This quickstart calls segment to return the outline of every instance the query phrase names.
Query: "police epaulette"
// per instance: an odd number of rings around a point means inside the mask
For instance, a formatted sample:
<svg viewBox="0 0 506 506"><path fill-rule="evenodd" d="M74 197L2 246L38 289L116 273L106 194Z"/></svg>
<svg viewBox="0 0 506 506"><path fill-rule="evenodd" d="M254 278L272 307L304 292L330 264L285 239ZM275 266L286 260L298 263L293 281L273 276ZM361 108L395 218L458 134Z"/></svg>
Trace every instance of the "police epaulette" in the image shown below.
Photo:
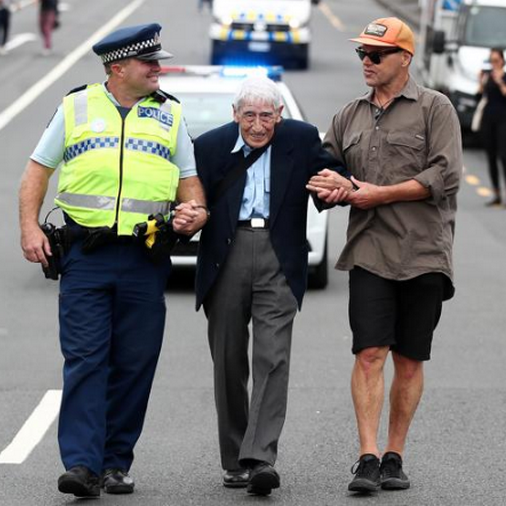
<svg viewBox="0 0 506 506"><path fill-rule="evenodd" d="M86 84L81 86L80 86L73 89L69 91L66 95L67 96L72 94L83 90L87 88L88 85Z"/></svg>
<svg viewBox="0 0 506 506"><path fill-rule="evenodd" d="M178 103L180 103L179 99L178 99L174 96L160 89L158 90L151 95L154 99L163 103L164 102L168 99L174 101Z"/></svg>

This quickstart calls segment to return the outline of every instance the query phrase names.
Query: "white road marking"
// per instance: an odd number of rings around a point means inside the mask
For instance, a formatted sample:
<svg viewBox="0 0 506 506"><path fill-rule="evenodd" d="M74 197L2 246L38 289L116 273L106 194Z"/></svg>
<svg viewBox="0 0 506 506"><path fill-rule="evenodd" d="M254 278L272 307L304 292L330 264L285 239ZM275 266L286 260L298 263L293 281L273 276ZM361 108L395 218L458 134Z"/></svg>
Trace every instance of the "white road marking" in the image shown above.
<svg viewBox="0 0 506 506"><path fill-rule="evenodd" d="M134 0L108 22L98 30L87 40L79 46L47 74L29 89L10 106L0 113L0 131L4 128L20 113L50 86L66 72L81 58L88 53L93 45L109 33L143 4L146 0Z"/></svg>
<svg viewBox="0 0 506 506"><path fill-rule="evenodd" d="M17 47L21 46L22 44L36 40L37 36L33 33L22 33L15 36L5 44L5 50L10 51Z"/></svg>
<svg viewBox="0 0 506 506"><path fill-rule="evenodd" d="M322 12L328 19L333 26L338 30L342 32L346 30L345 26L339 18L335 15L327 4L323 2L319 3L319 8Z"/></svg>
<svg viewBox="0 0 506 506"><path fill-rule="evenodd" d="M473 186L476 186L480 184L480 182L479 178L471 174L469 174L465 176L465 179L467 183Z"/></svg>
<svg viewBox="0 0 506 506"><path fill-rule="evenodd" d="M36 0L22 0L15 3L14 3L12 7L12 11L15 12L19 10L23 9L31 5L36 3Z"/></svg>
<svg viewBox="0 0 506 506"><path fill-rule="evenodd" d="M58 415L61 402L62 390L48 390L37 407L35 409L12 441L0 454L0 464L22 464L41 440Z"/></svg>
<svg viewBox="0 0 506 506"><path fill-rule="evenodd" d="M492 195L492 191L488 188L484 187L479 187L477 190L478 195L479 195L483 197L488 197Z"/></svg>

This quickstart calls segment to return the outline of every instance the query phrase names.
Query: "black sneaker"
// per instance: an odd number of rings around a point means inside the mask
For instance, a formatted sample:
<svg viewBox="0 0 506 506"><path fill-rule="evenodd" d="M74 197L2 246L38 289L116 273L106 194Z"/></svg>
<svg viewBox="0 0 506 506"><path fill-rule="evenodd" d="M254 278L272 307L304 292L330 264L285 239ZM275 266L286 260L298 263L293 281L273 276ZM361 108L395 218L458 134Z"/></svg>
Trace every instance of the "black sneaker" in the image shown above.
<svg viewBox="0 0 506 506"><path fill-rule="evenodd" d="M498 196L496 196L490 201L485 204L488 207L497 207L501 205L501 198Z"/></svg>
<svg viewBox="0 0 506 506"><path fill-rule="evenodd" d="M71 468L59 477L58 482L58 488L61 493L72 494L77 497L98 497L100 493L99 477L93 473L85 466L76 466Z"/></svg>
<svg viewBox="0 0 506 506"><path fill-rule="evenodd" d="M366 493L378 491L380 487L380 461L374 454L365 454L360 457L360 459L352 466L351 471L355 476L348 486L348 490L354 492Z"/></svg>
<svg viewBox="0 0 506 506"><path fill-rule="evenodd" d="M133 493L135 485L133 480L130 476L127 471L120 469L114 469L106 469L102 474L100 483L105 492L109 494L128 494Z"/></svg>
<svg viewBox="0 0 506 506"><path fill-rule="evenodd" d="M385 490L402 490L410 488L410 482L402 468L402 459L400 455L394 452L388 452L383 455L380 468L381 480L381 488Z"/></svg>

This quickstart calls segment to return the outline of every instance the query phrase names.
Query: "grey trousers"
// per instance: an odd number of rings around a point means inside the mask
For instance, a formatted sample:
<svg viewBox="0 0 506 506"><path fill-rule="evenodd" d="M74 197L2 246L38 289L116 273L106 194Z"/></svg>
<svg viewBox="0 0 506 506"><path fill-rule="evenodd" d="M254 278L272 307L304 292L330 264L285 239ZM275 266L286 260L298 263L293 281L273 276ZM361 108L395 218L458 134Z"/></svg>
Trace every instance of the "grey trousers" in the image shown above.
<svg viewBox="0 0 506 506"><path fill-rule="evenodd" d="M297 302L286 281L270 242L269 230L244 228L238 228L231 250L216 283L203 304L208 320L208 337L214 365L214 386L222 469L232 470L247 466L249 459L259 460L274 464L277 454L278 442L286 415L291 341L293 320L297 311ZM252 385L251 404L248 395L249 363L248 354L249 334L248 325L252 321Z"/></svg>

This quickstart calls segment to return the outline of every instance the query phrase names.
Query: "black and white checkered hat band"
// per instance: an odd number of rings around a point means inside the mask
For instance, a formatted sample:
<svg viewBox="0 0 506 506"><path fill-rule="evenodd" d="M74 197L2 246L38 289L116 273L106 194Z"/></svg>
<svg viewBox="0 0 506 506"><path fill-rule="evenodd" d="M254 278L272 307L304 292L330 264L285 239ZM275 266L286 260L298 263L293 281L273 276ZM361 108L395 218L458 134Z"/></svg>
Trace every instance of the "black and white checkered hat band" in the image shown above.
<svg viewBox="0 0 506 506"><path fill-rule="evenodd" d="M143 54L147 54L161 50L161 43L153 38L114 50L100 55L101 59L104 64L123 59L138 56Z"/></svg>

